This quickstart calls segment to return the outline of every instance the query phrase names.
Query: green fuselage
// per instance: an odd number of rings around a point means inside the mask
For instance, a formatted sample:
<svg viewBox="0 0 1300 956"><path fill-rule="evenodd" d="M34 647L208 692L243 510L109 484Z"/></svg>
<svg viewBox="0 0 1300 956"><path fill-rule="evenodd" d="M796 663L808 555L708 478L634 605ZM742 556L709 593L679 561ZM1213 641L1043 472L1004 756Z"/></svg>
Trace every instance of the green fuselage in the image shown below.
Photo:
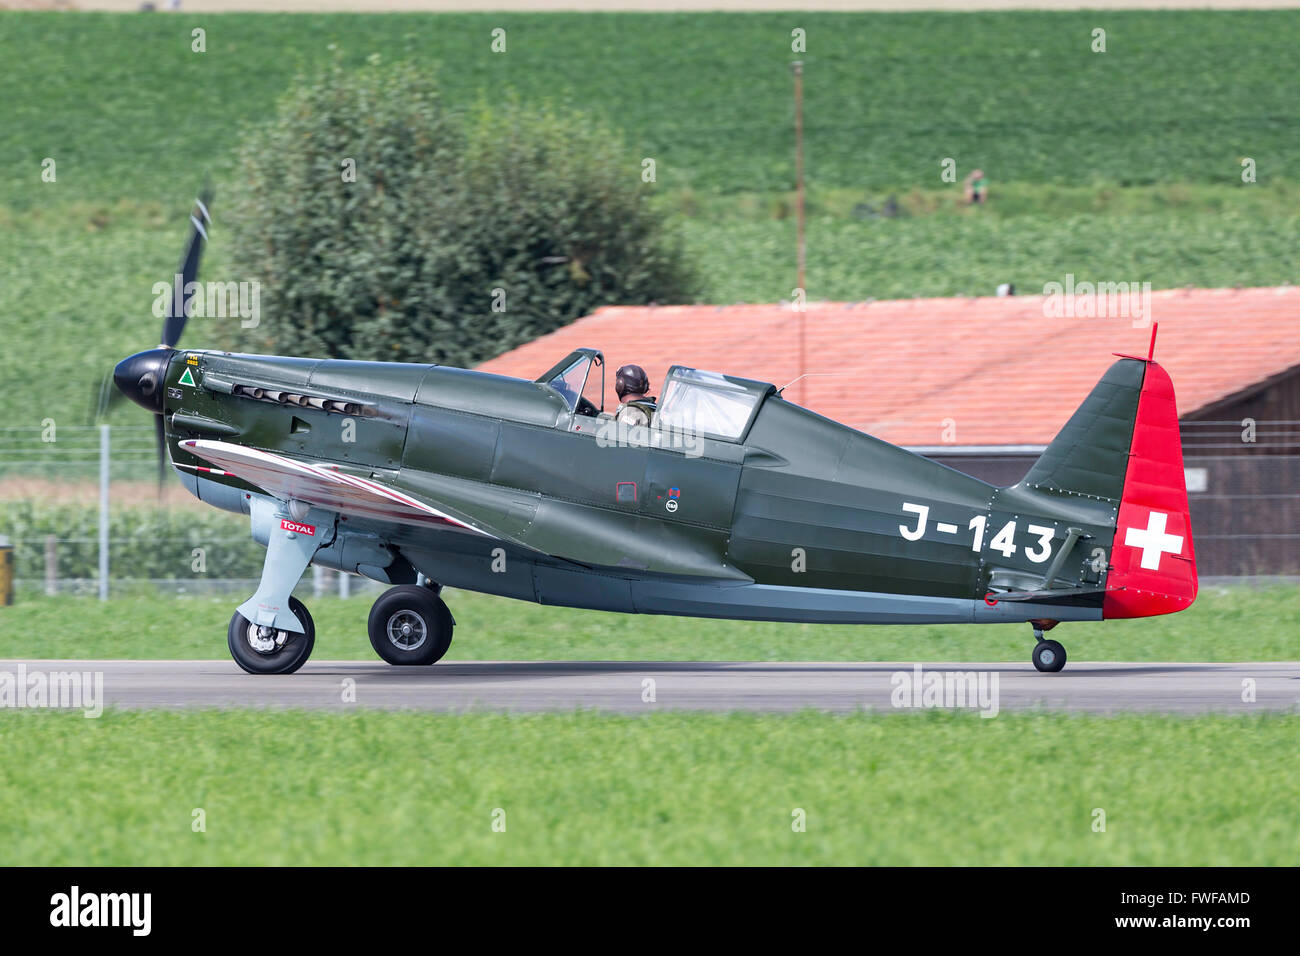
<svg viewBox="0 0 1300 956"><path fill-rule="evenodd" d="M217 506L245 511L259 489L233 476L201 471L206 462L176 447L184 439L216 439L341 469L474 519L493 534L341 516L337 534L377 538L395 556L383 579L400 583L418 571L443 584L549 603L614 610L785 620L905 621L1100 617L1100 598L1070 596L1049 604L993 605L982 600L991 590L1086 589L1101 582L1114 528L1116 491L1105 485L1067 492L1029 477L1012 488L995 487L796 406L762 383L727 377L727 385L758 398L744 432L735 440L642 427L620 429L605 418L582 414L550 385L438 366L178 352L168 371L165 410L172 459L192 492ZM296 403L303 395L336 403L331 409Z"/></svg>

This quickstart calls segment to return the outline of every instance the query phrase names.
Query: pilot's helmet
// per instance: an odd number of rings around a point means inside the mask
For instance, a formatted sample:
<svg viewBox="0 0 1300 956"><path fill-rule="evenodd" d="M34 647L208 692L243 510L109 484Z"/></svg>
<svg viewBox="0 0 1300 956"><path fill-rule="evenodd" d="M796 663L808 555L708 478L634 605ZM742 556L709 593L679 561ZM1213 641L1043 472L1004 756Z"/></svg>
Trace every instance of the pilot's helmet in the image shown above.
<svg viewBox="0 0 1300 956"><path fill-rule="evenodd" d="M616 372L615 385L616 393L621 401L628 394L646 394L650 388L650 384L647 374L640 366L633 364L621 366Z"/></svg>

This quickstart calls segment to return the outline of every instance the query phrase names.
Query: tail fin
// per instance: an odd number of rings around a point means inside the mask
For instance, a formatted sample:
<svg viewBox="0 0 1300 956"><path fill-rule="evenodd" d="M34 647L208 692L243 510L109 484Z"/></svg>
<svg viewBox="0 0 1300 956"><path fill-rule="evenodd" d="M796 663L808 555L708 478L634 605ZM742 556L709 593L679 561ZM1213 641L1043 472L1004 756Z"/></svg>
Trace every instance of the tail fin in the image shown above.
<svg viewBox="0 0 1300 956"><path fill-rule="evenodd" d="M1174 391L1168 373L1154 361L1123 357L1111 367L1027 474L1024 483L1113 501L1114 538L1110 548L1102 615L1107 618L1139 617L1174 612L1188 607L1196 597L1198 584Z"/></svg>
<svg viewBox="0 0 1300 956"><path fill-rule="evenodd" d="M1146 363L1135 359L1122 359L1113 364L1031 468L1022 483L1119 501L1122 495Z"/></svg>

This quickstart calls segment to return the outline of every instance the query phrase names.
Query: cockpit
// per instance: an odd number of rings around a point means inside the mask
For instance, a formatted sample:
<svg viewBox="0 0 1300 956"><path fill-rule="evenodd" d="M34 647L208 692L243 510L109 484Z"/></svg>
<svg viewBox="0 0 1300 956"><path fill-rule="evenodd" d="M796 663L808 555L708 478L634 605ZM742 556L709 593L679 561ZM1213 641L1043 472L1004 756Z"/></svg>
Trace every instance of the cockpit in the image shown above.
<svg viewBox="0 0 1300 956"><path fill-rule="evenodd" d="M772 384L676 365L670 367L663 380L661 396L654 406L649 428L653 430L679 432L727 442L742 442L763 400L775 391ZM557 391L566 400L575 422L584 417L608 419L614 416L605 410L606 384L604 356L599 350L579 348L535 381Z"/></svg>

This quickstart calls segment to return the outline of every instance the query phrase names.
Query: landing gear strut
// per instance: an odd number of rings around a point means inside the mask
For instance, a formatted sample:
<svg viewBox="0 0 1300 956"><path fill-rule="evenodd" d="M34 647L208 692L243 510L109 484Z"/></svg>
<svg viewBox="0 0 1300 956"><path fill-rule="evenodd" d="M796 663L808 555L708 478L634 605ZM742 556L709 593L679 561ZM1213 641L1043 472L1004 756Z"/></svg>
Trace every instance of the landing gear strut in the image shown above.
<svg viewBox="0 0 1300 956"><path fill-rule="evenodd" d="M335 516L329 512L258 498L251 505L254 529L265 528L267 552L258 589L250 599L239 606L228 625L228 647L237 665L251 674L291 674L306 662L314 646L314 622L303 603L290 595L317 550L332 537Z"/></svg>
<svg viewBox="0 0 1300 956"><path fill-rule="evenodd" d="M1059 672L1065 666L1067 657L1065 648L1057 641L1044 639L1044 631L1054 627L1057 621L1031 621L1036 644L1032 656L1032 660L1036 669L1042 672Z"/></svg>
<svg viewBox="0 0 1300 956"><path fill-rule="evenodd" d="M447 606L432 588L419 585L404 585L390 588L376 600L369 615L368 630L372 647L383 660L394 665L431 665L444 656L452 641L454 622Z"/></svg>

